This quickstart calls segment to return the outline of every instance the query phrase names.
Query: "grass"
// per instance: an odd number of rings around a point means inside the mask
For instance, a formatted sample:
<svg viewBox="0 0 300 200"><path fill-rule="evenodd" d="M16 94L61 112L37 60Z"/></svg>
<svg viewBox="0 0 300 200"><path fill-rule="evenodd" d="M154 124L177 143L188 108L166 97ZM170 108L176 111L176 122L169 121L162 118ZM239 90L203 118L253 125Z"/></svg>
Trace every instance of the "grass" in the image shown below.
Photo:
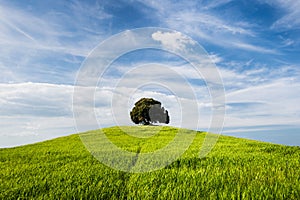
<svg viewBox="0 0 300 200"><path fill-rule="evenodd" d="M195 135L194 141L179 159L162 169L145 173L129 173L116 170L106 166L93 157L85 147L81 140L80 135L73 135L30 145L5 149L0 149L0 199L300 199L300 148L267 143L225 136L221 136L212 151L204 158L198 158L200 148L206 134L199 132L184 130L185 137L190 137L191 133ZM163 147L175 138L178 129L169 127L112 127L102 130L112 142L121 148L134 153L139 153L153 152ZM100 135L98 130L81 134L82 138L93 135ZM100 150L109 152L104 145ZM135 138L136 134L143 138ZM129 135L125 134L122 130L126 131Z"/></svg>

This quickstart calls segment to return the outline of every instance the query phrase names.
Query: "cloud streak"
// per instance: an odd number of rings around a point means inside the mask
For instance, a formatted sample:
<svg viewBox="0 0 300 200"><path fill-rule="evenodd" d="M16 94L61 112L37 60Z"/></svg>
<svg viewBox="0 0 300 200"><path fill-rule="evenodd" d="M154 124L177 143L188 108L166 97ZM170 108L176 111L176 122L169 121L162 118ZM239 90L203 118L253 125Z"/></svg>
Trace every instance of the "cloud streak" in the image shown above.
<svg viewBox="0 0 300 200"><path fill-rule="evenodd" d="M300 21L300 3L299 1L287 0L277 0L273 1L265 0L265 2L275 7L276 7L280 8L284 10L284 12L283 16L273 23L271 27L273 29L299 29Z"/></svg>

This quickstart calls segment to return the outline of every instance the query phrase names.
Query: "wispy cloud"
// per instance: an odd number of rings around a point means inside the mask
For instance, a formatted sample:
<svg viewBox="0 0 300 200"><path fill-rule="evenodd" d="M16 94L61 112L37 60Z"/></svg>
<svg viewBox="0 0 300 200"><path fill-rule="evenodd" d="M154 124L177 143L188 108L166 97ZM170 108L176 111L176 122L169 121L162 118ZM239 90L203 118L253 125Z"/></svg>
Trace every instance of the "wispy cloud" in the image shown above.
<svg viewBox="0 0 300 200"><path fill-rule="evenodd" d="M241 49L244 49L245 50L257 52L271 54L279 54L279 52L275 49L271 49L265 48L261 46L249 44L241 42L236 42L232 43L232 45Z"/></svg>
<svg viewBox="0 0 300 200"><path fill-rule="evenodd" d="M182 2L172 3L168 1L161 1L157 2L149 1L143 1L144 4L152 8L157 12L152 13L161 23L163 25L176 30L181 31L199 39L202 42L206 42L223 47L232 49L233 48L260 53L277 54L278 52L269 47L251 44L253 40L257 39L258 35L253 28L247 21L235 20L230 19L218 14L213 9L231 2L230 0L220 1L216 0L209 3L201 2L187 2L185 6ZM195 9L196 6L199 9Z"/></svg>
<svg viewBox="0 0 300 200"><path fill-rule="evenodd" d="M11 22L8 22L4 19L2 17L1 21L8 25L10 27L23 35L34 42L36 42L36 40L31 36L25 32L15 25L10 23Z"/></svg>
<svg viewBox="0 0 300 200"><path fill-rule="evenodd" d="M271 28L276 29L299 29L300 21L300 1L290 0L277 0L273 1L265 1L268 3L276 7L278 7L282 9L284 9L284 13L282 17L280 17L277 21L272 24Z"/></svg>
<svg viewBox="0 0 300 200"><path fill-rule="evenodd" d="M57 10L55 12L48 9L43 14L34 12L27 9L23 9L8 2L0 4L0 63L1 67L6 75L10 71L14 71L14 76L1 77L0 82L44 81L42 76L51 76L52 73L63 76L68 75L63 72L68 68L67 66L72 66L68 71L74 74L71 70L78 68L83 60L88 54L107 34L102 30L103 21L109 20L111 16L103 11L100 5L96 6L84 4L79 1L75 1L67 6L65 12ZM45 71L36 76L32 74L36 74L38 69ZM97 24L90 23L88 22L97 21ZM33 77L39 77L39 80L33 79ZM70 77L67 77L68 83ZM47 77L46 80L51 81ZM43 6L41 9L45 9ZM64 71L60 70L64 68Z"/></svg>
<svg viewBox="0 0 300 200"><path fill-rule="evenodd" d="M242 73L232 72L230 75L228 72L224 80L225 84L230 84L227 80L232 79L233 81L231 86L227 85L231 89L226 93L227 107L226 127L236 127L240 126L247 127L263 125L265 126L284 125L282 126L295 125L293 126L299 125L300 119L298 114L300 111L300 107L296 105L300 98L299 91L300 81L296 79L297 73L293 76L282 78L279 71L272 73L268 74L268 71L260 70L259 69Z"/></svg>
<svg viewBox="0 0 300 200"><path fill-rule="evenodd" d="M0 10L0 21L4 22L0 33L2 37L1 36L0 44L3 44L18 48L19 51L23 49L28 50L28 49L39 50L69 54L77 56L86 56L91 48L93 47L92 42L96 43L97 41L90 41L97 39L95 35L90 33L86 33L82 28L83 20L87 18L82 14L90 14L89 11L82 9L81 12L82 15L77 15L79 3L74 6L74 17L78 16L82 22L79 24L77 20L76 22L66 14L57 12L53 13L49 12L44 15L39 15L37 16L33 13L27 12L18 8L5 5L1 5ZM78 39L77 43L74 43L70 38ZM98 34L98 39L99 41L101 35ZM71 27L76 30L70 30ZM67 20L62 22L61 19ZM14 15L9 14L14 12ZM79 36L86 36L80 38Z"/></svg>
<svg viewBox="0 0 300 200"><path fill-rule="evenodd" d="M174 26L175 21L178 25L178 29L181 25L185 24L188 26L193 26L200 30L202 29L204 31L218 33L216 32L225 33L229 33L233 35L245 35L254 36L255 34L250 30L244 29L241 25L237 26L234 25L235 22L228 22L210 13L205 12L181 11L181 12L174 14L170 15L172 16L167 17L167 23Z"/></svg>
<svg viewBox="0 0 300 200"><path fill-rule="evenodd" d="M210 9L217 8L221 6L225 5L233 1L231 0L213 0L206 2L206 4L204 6L205 9Z"/></svg>

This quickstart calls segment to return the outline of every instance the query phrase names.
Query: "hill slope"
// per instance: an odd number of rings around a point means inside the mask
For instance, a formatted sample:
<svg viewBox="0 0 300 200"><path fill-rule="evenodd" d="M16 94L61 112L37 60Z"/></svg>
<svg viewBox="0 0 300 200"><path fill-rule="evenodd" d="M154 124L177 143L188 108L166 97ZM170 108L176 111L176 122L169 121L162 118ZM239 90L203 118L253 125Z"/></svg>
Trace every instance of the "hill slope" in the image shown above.
<svg viewBox="0 0 300 200"><path fill-rule="evenodd" d="M0 150L0 199L15 199L19 198L40 199L125 199L211 199L219 198L224 199L263 199L267 198L276 199L300 199L300 148L272 144L225 136L221 136L213 150L208 156L202 159L198 158L199 148L206 134L198 132L194 142L181 158L163 169L146 173L128 173L114 170L102 164L90 154L82 143L79 135L73 135L35 144ZM150 152L160 148L173 138L177 129L165 126L160 133L150 138L135 139L126 135L117 127L105 128L107 136L122 148L134 151L138 150ZM145 127L125 127L135 133L145 133ZM146 133L156 132L158 127L148 127ZM96 131L83 134L96 134Z"/></svg>

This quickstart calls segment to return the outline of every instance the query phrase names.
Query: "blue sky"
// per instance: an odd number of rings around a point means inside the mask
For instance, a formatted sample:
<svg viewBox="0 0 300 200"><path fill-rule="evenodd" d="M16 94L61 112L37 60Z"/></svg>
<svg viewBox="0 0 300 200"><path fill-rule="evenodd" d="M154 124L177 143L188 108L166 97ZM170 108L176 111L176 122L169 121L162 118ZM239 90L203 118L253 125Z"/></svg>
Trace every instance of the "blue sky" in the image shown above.
<svg viewBox="0 0 300 200"><path fill-rule="evenodd" d="M226 100L226 114L223 134L238 136L291 145L300 145L300 38L300 0L245 0L159 1L108 1L8 1L0 0L0 120L0 147L11 146L33 142L69 134L76 132L72 109L72 96L77 73L83 61L98 44L113 35L130 29L146 27L159 27L173 29L189 36L202 45L218 68L224 83ZM198 103L205 114L209 105L208 93L203 86L203 81L197 79L187 63L173 55L153 50L146 50L142 52L133 52L118 59L111 66L111 73L107 72L105 90L99 90L96 96L104 101L98 102L96 111L100 119L106 117L105 112L110 109L109 101L103 97L112 95L113 90L112 85L116 84L121 74L137 65L141 65L156 61L170 66L186 76L203 101ZM135 98L145 95L161 99L166 108L173 111L173 125L176 125L178 110L172 107L174 99L160 89L153 91L148 87L143 89ZM204 126L209 123L202 116ZM112 122L104 122L108 127ZM114 74L115 82L111 81Z"/></svg>

